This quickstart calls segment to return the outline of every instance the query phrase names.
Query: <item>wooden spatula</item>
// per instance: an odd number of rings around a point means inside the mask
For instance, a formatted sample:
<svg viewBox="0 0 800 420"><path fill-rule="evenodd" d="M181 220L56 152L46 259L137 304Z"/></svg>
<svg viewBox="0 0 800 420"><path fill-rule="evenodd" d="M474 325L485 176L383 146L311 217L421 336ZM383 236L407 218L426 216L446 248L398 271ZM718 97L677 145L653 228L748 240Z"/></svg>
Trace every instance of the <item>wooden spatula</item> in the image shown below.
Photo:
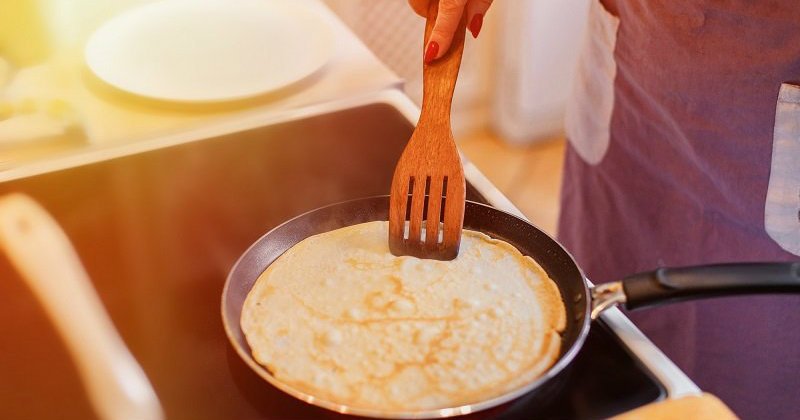
<svg viewBox="0 0 800 420"><path fill-rule="evenodd" d="M453 260L458 254L463 224L465 201L465 182L461 160L452 135L450 120L451 103L463 52L466 23L467 18L463 17L448 52L432 63L423 65L423 100L421 114L416 127L396 166L391 187L389 241L390 250L395 255L410 255L422 258L445 260ZM438 11L438 1L431 1L428 11L424 45L427 45Z"/></svg>

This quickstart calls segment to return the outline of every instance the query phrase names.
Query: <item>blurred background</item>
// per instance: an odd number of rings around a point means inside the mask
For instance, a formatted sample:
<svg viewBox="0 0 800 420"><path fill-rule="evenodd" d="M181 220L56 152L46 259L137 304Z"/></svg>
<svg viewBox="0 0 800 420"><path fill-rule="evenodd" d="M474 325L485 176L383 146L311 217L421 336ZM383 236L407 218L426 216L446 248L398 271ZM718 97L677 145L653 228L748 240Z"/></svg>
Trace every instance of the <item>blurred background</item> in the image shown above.
<svg viewBox="0 0 800 420"><path fill-rule="evenodd" d="M557 201L564 146L562 122L577 59L582 43L589 0L499 0L491 7L478 40L468 37L454 104L454 132L463 152L529 217L547 231L554 232L558 209ZM80 148L134 141L173 130L170 118L196 121L221 111L213 107L185 107L151 102L121 93L96 81L83 63L83 48L96 29L112 18L153 0L18 0L0 2L0 170ZM380 61L405 82L399 85L417 104L421 96L421 48L424 23L403 0L297 0L327 6ZM233 106L238 113L284 99L273 96L257 101ZM352 79L359 78L357 68L352 67ZM334 93L324 99L336 99Z"/></svg>

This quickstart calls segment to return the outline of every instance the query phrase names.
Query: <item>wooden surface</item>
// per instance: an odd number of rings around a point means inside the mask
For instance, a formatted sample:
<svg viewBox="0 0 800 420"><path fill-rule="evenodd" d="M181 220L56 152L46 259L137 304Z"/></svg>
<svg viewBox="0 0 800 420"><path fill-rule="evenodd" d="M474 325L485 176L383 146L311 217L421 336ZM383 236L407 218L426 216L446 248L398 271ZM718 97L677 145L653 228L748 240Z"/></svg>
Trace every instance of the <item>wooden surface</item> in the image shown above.
<svg viewBox="0 0 800 420"><path fill-rule="evenodd" d="M700 396L685 397L677 399L668 400L649 404L632 411L613 417L614 420L660 420L677 419L688 420L695 419L724 420L732 420L738 418L723 402L713 395L705 393Z"/></svg>
<svg viewBox="0 0 800 420"><path fill-rule="evenodd" d="M463 52L466 19L462 18L449 50L440 58L429 64L423 64L423 102L419 121L395 169L391 189L389 246L394 255L412 255L423 258L449 260L457 257L463 223L465 183L461 161L453 138L450 121L451 104ZM428 42L438 12L438 2L432 0L428 14L423 48ZM442 243L438 242L440 223L439 214L443 215L443 228ZM408 238L404 240L405 220L409 220ZM425 239L420 236L425 219Z"/></svg>
<svg viewBox="0 0 800 420"><path fill-rule="evenodd" d="M460 149L471 162L476 165L497 188L512 201L533 224L551 235L555 235L559 209L559 200L562 176L564 151L566 144L564 137L556 137L549 140L523 145L510 143L489 129L483 128L459 135L457 141Z"/></svg>

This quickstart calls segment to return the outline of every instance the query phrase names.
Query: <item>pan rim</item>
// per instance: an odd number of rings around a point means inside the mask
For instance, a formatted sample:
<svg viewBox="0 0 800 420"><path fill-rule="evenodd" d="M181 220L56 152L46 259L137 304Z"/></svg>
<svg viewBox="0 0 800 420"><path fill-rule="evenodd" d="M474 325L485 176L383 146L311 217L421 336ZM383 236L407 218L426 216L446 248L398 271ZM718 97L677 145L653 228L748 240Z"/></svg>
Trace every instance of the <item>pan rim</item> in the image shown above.
<svg viewBox="0 0 800 420"><path fill-rule="evenodd" d="M251 255L256 247L272 233L299 219L315 212L320 212L329 208L359 202L368 202L378 200L386 200L388 206L389 195L376 195L337 202L312 209L291 218L272 228L252 243L239 257L228 273L221 295L221 313L224 329L230 343L242 360L265 381L287 394L304 402L343 414L376 418L407 419L423 419L444 418L469 414L498 406L518 398L538 388L558 375L571 363L583 346L589 331L591 320L590 315L591 299L587 278L570 253L554 238L530 222L520 217L487 204L466 200L467 206L476 206L502 213L534 228L558 246L568 257L571 264L578 272L581 278L584 302L582 320L575 325L579 330L575 339L548 370L534 380L500 395L473 403L444 408L411 410L380 410L347 405L320 398L295 388L278 379L252 357L238 342L238 337L231 329L231 320L228 316L228 305L227 300L233 277L247 256ZM561 293L565 304L569 303ZM240 320L235 320L236 325L240 325Z"/></svg>

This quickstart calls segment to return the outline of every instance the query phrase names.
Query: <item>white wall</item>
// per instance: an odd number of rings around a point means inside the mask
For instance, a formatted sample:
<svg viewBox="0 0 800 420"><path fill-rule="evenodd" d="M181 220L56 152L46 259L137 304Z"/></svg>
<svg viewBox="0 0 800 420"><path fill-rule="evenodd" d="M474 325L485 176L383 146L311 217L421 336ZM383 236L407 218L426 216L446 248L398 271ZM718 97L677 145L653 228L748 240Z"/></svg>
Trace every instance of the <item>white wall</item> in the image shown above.
<svg viewBox="0 0 800 420"><path fill-rule="evenodd" d="M497 70L495 74L492 102L493 128L511 142L529 142L562 134L565 104L570 93L578 56L582 46L588 12L589 0L500 0L495 2L500 16L499 23Z"/></svg>

